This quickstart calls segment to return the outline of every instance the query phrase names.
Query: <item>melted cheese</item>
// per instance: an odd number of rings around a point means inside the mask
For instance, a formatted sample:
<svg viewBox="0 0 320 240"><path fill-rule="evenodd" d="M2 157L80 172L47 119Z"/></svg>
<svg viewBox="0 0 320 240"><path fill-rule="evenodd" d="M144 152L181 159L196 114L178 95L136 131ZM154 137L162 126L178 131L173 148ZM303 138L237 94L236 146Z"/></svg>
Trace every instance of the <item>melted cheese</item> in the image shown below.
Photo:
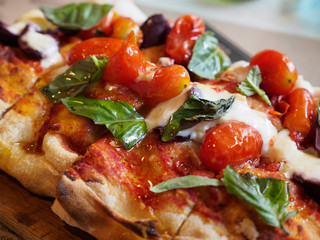
<svg viewBox="0 0 320 240"><path fill-rule="evenodd" d="M270 157L276 161L283 161L286 163L281 167L280 171L284 173L286 177L291 178L294 174L298 174L308 178L310 180L314 180L319 179L320 167L320 158L313 155L311 155L299 150L298 149L295 142L290 138L288 130L285 129L280 131L276 138L276 140L273 145L270 149Z"/></svg>
<svg viewBox="0 0 320 240"><path fill-rule="evenodd" d="M47 34L44 34L33 31L29 31L20 38L27 43L31 48L36 50L40 52L43 56L43 58L41 61L41 65L44 69L52 65L62 61L62 58L59 52L59 48L58 43L54 38Z"/></svg>
<svg viewBox="0 0 320 240"><path fill-rule="evenodd" d="M228 99L233 95L235 96L235 100L226 114L216 120L210 121L203 121L191 128L179 132L177 136L188 137L195 141L201 142L205 136L206 130L218 124L229 121L234 120L240 121L252 126L259 132L263 140L262 154L266 156L268 155L270 140L276 136L277 131L269 119L266 113L261 112L251 109L248 104L245 97L239 94L232 94L226 91L217 92L209 86L197 83L193 83L192 86L197 86L201 93L200 98L212 101L216 101L220 99ZM186 91L180 95L168 101L162 103L155 107L147 117L146 120L149 131L158 126L164 127L168 122L171 116L184 102L187 98L188 94Z"/></svg>

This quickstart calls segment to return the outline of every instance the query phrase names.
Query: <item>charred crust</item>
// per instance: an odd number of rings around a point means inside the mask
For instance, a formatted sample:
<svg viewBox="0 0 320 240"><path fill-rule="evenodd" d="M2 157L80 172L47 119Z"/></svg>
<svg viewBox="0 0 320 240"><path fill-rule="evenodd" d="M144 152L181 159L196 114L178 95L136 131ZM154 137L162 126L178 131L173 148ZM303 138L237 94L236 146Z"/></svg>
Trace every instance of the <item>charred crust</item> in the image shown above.
<svg viewBox="0 0 320 240"><path fill-rule="evenodd" d="M133 224L131 223L124 223L125 226L140 236L145 238L148 237L158 237L160 236L158 232L157 231L157 226L155 221L138 221Z"/></svg>
<svg viewBox="0 0 320 240"><path fill-rule="evenodd" d="M76 179L77 178L71 175L66 172L62 174L72 181L75 181ZM59 185L61 183L60 181Z"/></svg>
<svg viewBox="0 0 320 240"><path fill-rule="evenodd" d="M89 182L100 183L102 184L102 181L100 179L92 178L86 178L85 182Z"/></svg>

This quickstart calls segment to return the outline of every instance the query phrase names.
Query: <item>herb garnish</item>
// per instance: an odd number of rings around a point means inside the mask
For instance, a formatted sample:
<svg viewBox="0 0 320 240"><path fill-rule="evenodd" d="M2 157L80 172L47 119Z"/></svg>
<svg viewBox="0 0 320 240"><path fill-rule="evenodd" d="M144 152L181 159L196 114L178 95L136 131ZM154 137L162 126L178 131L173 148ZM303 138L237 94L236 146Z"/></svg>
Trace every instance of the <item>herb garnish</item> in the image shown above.
<svg viewBox="0 0 320 240"><path fill-rule="evenodd" d="M109 59L102 57L89 56L82 60L76 62L68 69L63 73L59 75L52 81L42 88L41 89L42 93L49 99L54 103L59 103L62 98L71 97L75 96L81 92L91 83L96 81L103 75L105 67Z"/></svg>
<svg viewBox="0 0 320 240"><path fill-rule="evenodd" d="M213 33L208 31L197 40L193 49L193 53L190 61L188 65L188 69L192 72L201 77L209 79L214 79L217 74L225 70L230 64L230 60L218 47L219 43L217 38L213 36Z"/></svg>
<svg viewBox="0 0 320 240"><path fill-rule="evenodd" d="M187 129L195 125L201 121L208 120L214 120L220 117L227 112L234 100L234 95L228 99L221 99L215 102L202 99L193 94L192 93L185 102L171 117L169 122L164 131L162 135L162 141L166 142L172 140L178 133L181 130Z"/></svg>
<svg viewBox="0 0 320 240"><path fill-rule="evenodd" d="M256 64L249 72L247 78L239 85L237 89L243 94L246 96L251 96L255 94L256 92L270 107L271 105L271 103L268 97L265 92L261 88L260 90L259 86L262 80L261 75L261 73L259 68Z"/></svg>
<svg viewBox="0 0 320 240"><path fill-rule="evenodd" d="M75 30L88 29L98 24L103 18L111 9L113 5L104 4L104 5L92 3L81 3L77 4L73 3L57 8L40 7L46 18L62 29L71 30Z"/></svg>
<svg viewBox="0 0 320 240"><path fill-rule="evenodd" d="M224 184L220 181L216 179L194 175L189 175L185 176L171 179L163 182L155 186L150 188L150 192L151 191L155 193L159 193L174 189L183 188L189 188L203 186L220 186Z"/></svg>
<svg viewBox="0 0 320 240"><path fill-rule="evenodd" d="M91 99L83 97L73 97L71 98L66 98L62 99L62 102L72 113L90 118L95 122L95 124L105 125L115 138L119 139L123 144L126 150L129 150L137 143L146 135L147 129L146 124L143 117L128 103L124 101L115 101L105 100Z"/></svg>
<svg viewBox="0 0 320 240"><path fill-rule="evenodd" d="M227 191L245 202L256 210L263 221L268 225L281 228L285 233L289 234L287 230L283 227L286 220L298 214L295 212L286 212L286 210L289 205L289 195L288 182L283 180L268 177L266 178L260 178L250 173L244 174L240 174L235 171L236 170L229 165L223 170L223 177L220 181L216 179L212 179L205 177L191 175L168 180L150 188L150 191L157 193L179 188L184 188L204 186L225 186Z"/></svg>

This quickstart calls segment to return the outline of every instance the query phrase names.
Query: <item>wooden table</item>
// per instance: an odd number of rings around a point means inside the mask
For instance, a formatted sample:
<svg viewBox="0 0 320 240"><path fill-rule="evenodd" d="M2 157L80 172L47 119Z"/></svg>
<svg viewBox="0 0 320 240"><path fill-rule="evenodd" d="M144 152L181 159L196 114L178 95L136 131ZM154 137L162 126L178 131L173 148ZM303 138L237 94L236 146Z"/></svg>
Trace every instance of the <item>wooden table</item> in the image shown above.
<svg viewBox="0 0 320 240"><path fill-rule="evenodd" d="M4 224L22 239L27 240L33 240L42 239L51 240L55 239L60 240L78 240L82 239L93 240L94 238L86 233L76 228L67 225L63 222L50 210L53 203L53 199L39 197L29 192L20 185L15 179L0 171L0 221Z"/></svg>

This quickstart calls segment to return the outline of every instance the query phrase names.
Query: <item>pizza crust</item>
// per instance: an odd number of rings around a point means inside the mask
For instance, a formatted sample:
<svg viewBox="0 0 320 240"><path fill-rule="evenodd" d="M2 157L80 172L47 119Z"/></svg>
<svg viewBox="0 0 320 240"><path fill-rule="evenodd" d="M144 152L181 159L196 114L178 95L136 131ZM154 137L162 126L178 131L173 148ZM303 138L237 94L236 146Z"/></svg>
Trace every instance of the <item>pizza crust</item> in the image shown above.
<svg viewBox="0 0 320 240"><path fill-rule="evenodd" d="M137 206L137 201L127 201L127 197L124 191L118 192L117 196L122 195L125 201L125 203L120 198L116 205L112 204L116 195L114 192L112 195L112 190L118 191L115 189L111 189L107 192L101 189L105 194L105 198L103 202L96 194L98 188L105 188L99 183L93 183L96 187L96 191L94 191L80 179L72 180L65 175L63 175L58 187L58 192L60 193L52 208L53 212L57 214L61 219L70 225L77 227L91 234L99 239L113 239L117 240L142 239L137 235L133 233L133 231L138 232L142 235L146 235L150 232L153 232L154 222L155 220L151 214L145 214L141 211L141 207ZM110 205L114 207L113 209L108 208ZM110 192L110 196L106 195ZM129 205L124 204L129 203Z"/></svg>

